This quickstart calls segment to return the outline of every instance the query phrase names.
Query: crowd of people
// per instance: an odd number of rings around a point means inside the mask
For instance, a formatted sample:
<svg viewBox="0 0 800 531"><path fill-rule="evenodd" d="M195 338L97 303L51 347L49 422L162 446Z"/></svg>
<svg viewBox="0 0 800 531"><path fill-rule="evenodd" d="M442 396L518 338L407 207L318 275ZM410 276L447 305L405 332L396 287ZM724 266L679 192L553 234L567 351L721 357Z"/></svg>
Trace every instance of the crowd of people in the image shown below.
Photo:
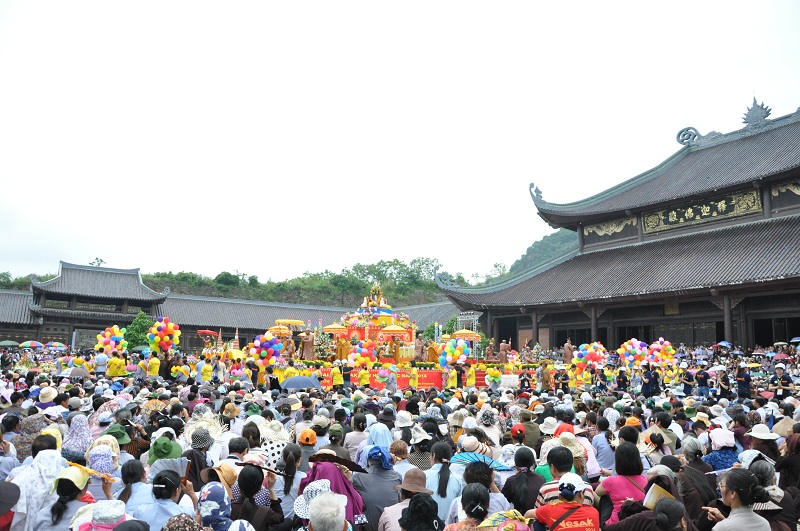
<svg viewBox="0 0 800 531"><path fill-rule="evenodd" d="M748 373L753 360L731 357L657 367L645 364L635 368L589 365L581 372L570 363L546 359L537 369L520 371L515 387L482 384L466 376L444 381L444 389L389 386L330 380L322 389L288 389L270 372L247 379L229 379L229 365L209 358L210 371L162 371L143 356L135 374L115 375L114 364L85 360L89 376L62 378L33 369L16 373L5 370L0 381L0 531L87 530L342 531L445 531L605 530L722 531L742 526L756 530L790 531L797 527L800 507L800 402L796 398L794 366L764 363L764 378Z"/></svg>

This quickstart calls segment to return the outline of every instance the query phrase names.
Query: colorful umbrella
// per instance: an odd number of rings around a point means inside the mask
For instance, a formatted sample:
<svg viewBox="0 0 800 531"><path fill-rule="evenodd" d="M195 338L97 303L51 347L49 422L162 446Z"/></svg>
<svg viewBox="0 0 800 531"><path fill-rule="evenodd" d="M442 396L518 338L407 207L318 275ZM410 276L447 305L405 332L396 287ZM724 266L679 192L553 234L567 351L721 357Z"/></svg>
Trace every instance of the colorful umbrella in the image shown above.
<svg viewBox="0 0 800 531"><path fill-rule="evenodd" d="M787 359L791 356L788 354L784 353L780 353L776 355L775 355L773 359L776 360L780 360Z"/></svg>
<svg viewBox="0 0 800 531"><path fill-rule="evenodd" d="M56 342L52 341L47 343L44 346L48 348L60 348L64 349L68 346L60 342Z"/></svg>
<svg viewBox="0 0 800 531"><path fill-rule="evenodd" d="M457 454L451 458L451 463L468 464L474 462L482 462L488 464L494 471L509 471L514 469L501 463L485 455L474 452L463 452Z"/></svg>
<svg viewBox="0 0 800 531"><path fill-rule="evenodd" d="M44 345L37 341L31 340L18 344L19 348L31 348L36 349L44 347Z"/></svg>

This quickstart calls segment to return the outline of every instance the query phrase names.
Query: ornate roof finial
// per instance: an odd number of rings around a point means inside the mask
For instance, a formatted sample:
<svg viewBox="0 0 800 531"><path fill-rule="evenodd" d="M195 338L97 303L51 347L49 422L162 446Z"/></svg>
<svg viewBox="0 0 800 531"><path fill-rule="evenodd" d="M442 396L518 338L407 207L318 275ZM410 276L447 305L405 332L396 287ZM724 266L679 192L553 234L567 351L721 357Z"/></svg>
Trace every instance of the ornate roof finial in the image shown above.
<svg viewBox="0 0 800 531"><path fill-rule="evenodd" d="M759 129L763 127L767 124L767 119L771 113L771 109L763 104L763 102L759 104L754 96L752 106L747 109L747 111L743 117L743 121L746 125L746 128L755 129Z"/></svg>
<svg viewBox="0 0 800 531"><path fill-rule="evenodd" d="M694 127L687 127L678 132L676 139L679 144L683 145L687 145L696 142L701 135L699 133Z"/></svg>
<svg viewBox="0 0 800 531"><path fill-rule="evenodd" d="M540 189L533 183L529 183L529 192L534 202L535 203L542 200L542 193Z"/></svg>

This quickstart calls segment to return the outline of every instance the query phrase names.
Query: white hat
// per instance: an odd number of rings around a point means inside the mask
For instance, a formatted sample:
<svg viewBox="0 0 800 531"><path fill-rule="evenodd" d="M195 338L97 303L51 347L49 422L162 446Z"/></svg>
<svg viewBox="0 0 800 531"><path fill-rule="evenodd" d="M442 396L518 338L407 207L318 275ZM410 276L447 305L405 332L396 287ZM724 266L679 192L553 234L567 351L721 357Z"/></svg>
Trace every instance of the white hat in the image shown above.
<svg viewBox="0 0 800 531"><path fill-rule="evenodd" d="M621 366L619 369L620 372L624 372L628 370L627 369L625 366Z"/></svg>
<svg viewBox="0 0 800 531"><path fill-rule="evenodd" d="M761 440L774 440L779 438L779 435L771 432L768 426L758 423L748 432L745 434Z"/></svg>
<svg viewBox="0 0 800 531"><path fill-rule="evenodd" d="M679 366L679 367L683 369L687 369L688 367L688 363L686 362L681 362Z"/></svg>
<svg viewBox="0 0 800 531"><path fill-rule="evenodd" d="M559 490L566 488L574 493L582 492L588 488L588 485L583 481L581 477L574 473L568 472L561 476L558 484Z"/></svg>
<svg viewBox="0 0 800 531"><path fill-rule="evenodd" d="M396 417L395 426L399 428L408 427L414 426L413 420L411 414L407 411L403 410L398 412Z"/></svg>
<svg viewBox="0 0 800 531"><path fill-rule="evenodd" d="M746 368L747 366L748 365L744 362L742 362L739 364L739 368Z"/></svg>
<svg viewBox="0 0 800 531"><path fill-rule="evenodd" d="M786 368L784 364L783 363L779 363L775 365L775 369L784 369Z"/></svg>
<svg viewBox="0 0 800 531"><path fill-rule="evenodd" d="M553 416L545 418L540 427L541 432L550 435L554 434L558 424L558 422Z"/></svg>

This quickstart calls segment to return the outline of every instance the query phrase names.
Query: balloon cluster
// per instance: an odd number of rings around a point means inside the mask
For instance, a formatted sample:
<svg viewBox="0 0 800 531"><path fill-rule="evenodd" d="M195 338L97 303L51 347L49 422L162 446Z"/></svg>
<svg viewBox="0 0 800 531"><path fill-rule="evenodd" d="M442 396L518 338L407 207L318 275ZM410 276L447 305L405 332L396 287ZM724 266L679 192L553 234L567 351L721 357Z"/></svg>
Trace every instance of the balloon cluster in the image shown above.
<svg viewBox="0 0 800 531"><path fill-rule="evenodd" d="M672 363L676 352L670 341L665 340L663 337L659 337L658 341L654 341L649 347L648 361L655 361L662 364L666 363L668 364Z"/></svg>
<svg viewBox="0 0 800 531"><path fill-rule="evenodd" d="M605 364L608 356L607 349L599 342L594 342L590 344L583 343L579 346L575 357L573 360L580 371L586 367L587 363L601 364Z"/></svg>
<svg viewBox="0 0 800 531"><path fill-rule="evenodd" d="M250 350L250 354L254 356L259 356L256 360L256 364L263 367L269 365L274 365L280 361L280 357L284 346L280 339L269 332L259 335L254 338L253 345Z"/></svg>
<svg viewBox="0 0 800 531"><path fill-rule="evenodd" d="M352 347L348 357L348 365L352 367L366 363L370 369L377 360L375 350L376 346L375 342L371 340L366 340L364 341L360 341Z"/></svg>
<svg viewBox="0 0 800 531"><path fill-rule="evenodd" d="M97 334L97 343L95 346L95 351L103 350L105 353L110 355L113 351L121 352L127 350L128 341L123 338L126 332L126 328L119 328L117 324L107 328L101 334Z"/></svg>
<svg viewBox="0 0 800 531"><path fill-rule="evenodd" d="M635 338L633 338L620 345L616 352L620 355L620 362L626 361L628 367L640 365L645 359L648 353L648 344Z"/></svg>
<svg viewBox="0 0 800 531"><path fill-rule="evenodd" d="M456 362L464 363L471 352L469 345L465 340L452 338L445 344L439 345L439 356L438 360L442 368L449 363Z"/></svg>
<svg viewBox="0 0 800 531"><path fill-rule="evenodd" d="M155 323L150 328L148 334L148 338L151 350L157 353L161 352L166 353L175 345L180 344L180 337L181 333L179 325L172 323L168 317L158 316Z"/></svg>

